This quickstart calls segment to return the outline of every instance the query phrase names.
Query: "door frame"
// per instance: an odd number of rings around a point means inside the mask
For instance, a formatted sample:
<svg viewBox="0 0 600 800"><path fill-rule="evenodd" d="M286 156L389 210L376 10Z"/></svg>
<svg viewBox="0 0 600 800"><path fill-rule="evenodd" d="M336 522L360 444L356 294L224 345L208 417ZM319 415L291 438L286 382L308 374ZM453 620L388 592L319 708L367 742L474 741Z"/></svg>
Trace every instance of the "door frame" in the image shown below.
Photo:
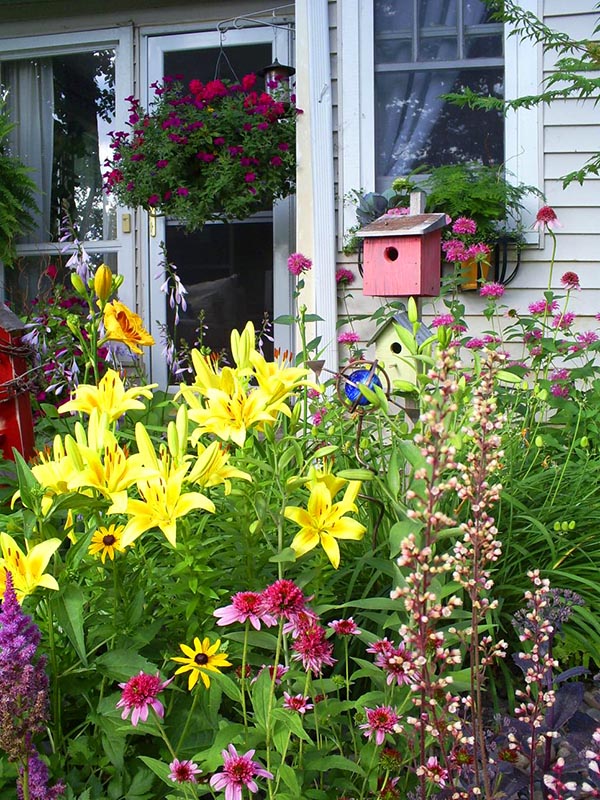
<svg viewBox="0 0 600 800"><path fill-rule="evenodd" d="M151 84L163 77L162 67L165 52L176 50L192 50L247 45L271 43L273 59L289 64L291 57L290 37L288 31L268 26L250 26L228 30L224 35L215 30L205 30L165 33L149 32L141 35L140 98L143 107L148 108L151 92ZM161 350L159 324L166 322L166 296L159 291L162 280L154 279L161 259L160 244L165 241L165 218L154 218L151 232L149 213L142 211L140 227L141 237L140 245L141 265L139 285L139 304L157 345L149 351L148 370L152 381L166 387L168 378L168 368ZM293 250L293 238L295 234L295 200L291 197L275 203L273 207L273 291L274 317L291 314L293 283L287 267L287 258ZM292 353L293 331L291 326L276 325L274 329L275 347Z"/></svg>

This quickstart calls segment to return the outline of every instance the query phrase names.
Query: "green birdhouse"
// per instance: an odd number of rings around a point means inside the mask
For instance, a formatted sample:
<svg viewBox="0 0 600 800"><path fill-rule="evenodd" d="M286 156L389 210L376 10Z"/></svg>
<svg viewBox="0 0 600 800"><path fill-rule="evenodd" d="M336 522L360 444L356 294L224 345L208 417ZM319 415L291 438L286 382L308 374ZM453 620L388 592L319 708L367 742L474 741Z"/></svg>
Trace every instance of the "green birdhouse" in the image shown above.
<svg viewBox="0 0 600 800"><path fill-rule="evenodd" d="M435 334L421 322L415 332L406 312L399 312L375 333L368 345L375 344L375 357L377 361L385 370L393 387L400 392L412 392L417 390L417 372L423 369L422 363L415 357L423 353L429 354L430 345L435 341Z"/></svg>

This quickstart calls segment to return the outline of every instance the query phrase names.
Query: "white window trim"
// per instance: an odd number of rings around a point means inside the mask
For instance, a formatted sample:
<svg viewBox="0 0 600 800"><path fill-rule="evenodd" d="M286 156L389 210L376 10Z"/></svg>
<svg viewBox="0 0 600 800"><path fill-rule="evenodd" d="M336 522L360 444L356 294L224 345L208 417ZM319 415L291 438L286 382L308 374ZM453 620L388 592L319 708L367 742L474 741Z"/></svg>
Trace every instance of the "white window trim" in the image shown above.
<svg viewBox="0 0 600 800"><path fill-rule="evenodd" d="M338 7L340 90L339 128L340 197L345 198L351 190L375 191L375 139L373 2L361 0L344 0ZM505 163L515 181L542 188L542 144L541 107L509 113L505 121ZM510 36L508 26L505 32L505 96L507 100L524 95L538 93L541 81L542 65L540 48L522 44L516 36ZM352 226L356 225L355 206L345 202L339 216L339 242ZM524 227L528 229L535 218L539 202L535 196L525 199ZM522 9L538 13L538 0L520 0ZM527 243L539 244L539 236L534 230L525 233Z"/></svg>
<svg viewBox="0 0 600 800"><path fill-rule="evenodd" d="M39 56L55 56L99 49L116 48L118 63L115 85L116 110L115 117L115 130L123 129L126 123L124 98L133 92L133 66L132 62L133 42L132 26L120 26L120 27L60 34L13 37L0 40L0 62ZM118 208L117 213L117 239L104 242L99 240L82 243L89 253L108 252L117 252L121 257L119 269L124 279L119 291L119 297L131 308L136 308L136 296L133 239L133 231L128 234L123 234L123 221L125 209ZM34 255L40 253L56 253L60 245L56 244L28 245L22 247L24 255ZM4 283L4 268L0 265L2 272L0 279L3 287Z"/></svg>

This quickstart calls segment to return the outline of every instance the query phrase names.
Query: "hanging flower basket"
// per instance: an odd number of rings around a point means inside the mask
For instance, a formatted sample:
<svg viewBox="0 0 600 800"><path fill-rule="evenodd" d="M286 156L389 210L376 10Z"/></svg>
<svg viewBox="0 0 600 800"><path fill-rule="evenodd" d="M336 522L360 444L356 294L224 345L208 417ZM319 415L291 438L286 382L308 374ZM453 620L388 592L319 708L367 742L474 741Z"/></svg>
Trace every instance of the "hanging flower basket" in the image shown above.
<svg viewBox="0 0 600 800"><path fill-rule="evenodd" d="M209 220L242 220L271 205L274 200L285 197L295 190L295 129L298 110L282 89L272 95L255 90L256 75L248 74L237 84L216 79L205 84L195 79L185 86L177 80L166 78L153 86L155 96L146 112L135 97L128 98L131 130L111 133L113 158L106 162L105 189L124 205L174 217L189 230L199 229Z"/></svg>

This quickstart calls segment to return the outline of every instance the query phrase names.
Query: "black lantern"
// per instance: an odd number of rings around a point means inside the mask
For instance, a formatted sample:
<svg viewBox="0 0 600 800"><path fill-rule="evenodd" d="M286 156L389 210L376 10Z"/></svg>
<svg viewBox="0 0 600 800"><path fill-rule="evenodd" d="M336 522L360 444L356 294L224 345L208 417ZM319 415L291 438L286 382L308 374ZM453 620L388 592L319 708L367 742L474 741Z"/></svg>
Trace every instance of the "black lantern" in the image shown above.
<svg viewBox="0 0 600 800"><path fill-rule="evenodd" d="M290 90L290 79L295 73L295 69L290 66L280 64L276 58L273 63L256 72L258 75L264 78L265 86L265 90L268 94L281 100L289 100Z"/></svg>

